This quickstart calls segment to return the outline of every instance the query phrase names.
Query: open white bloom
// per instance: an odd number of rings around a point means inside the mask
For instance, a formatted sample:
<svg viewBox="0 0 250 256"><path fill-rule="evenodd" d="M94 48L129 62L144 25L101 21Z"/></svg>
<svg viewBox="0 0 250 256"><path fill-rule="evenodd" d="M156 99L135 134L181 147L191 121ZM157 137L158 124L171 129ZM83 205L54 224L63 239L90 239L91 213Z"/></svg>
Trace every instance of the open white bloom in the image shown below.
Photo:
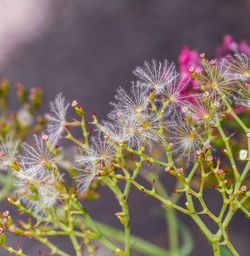
<svg viewBox="0 0 250 256"><path fill-rule="evenodd" d="M155 90L157 95L158 94L162 92L162 91L178 77L178 74L173 63L168 63L165 59L163 63L153 60L150 62L145 62L143 66L137 66L133 73L142 81L142 85L145 86L146 89L151 90Z"/></svg>
<svg viewBox="0 0 250 256"><path fill-rule="evenodd" d="M36 145L32 146L26 143L24 143L23 147L24 151L24 155L22 156L21 157L21 161L23 168L24 171L26 175L30 175L32 177L40 178L47 174L48 169L52 169L55 168L56 163L56 159L52 151L48 146L46 142L42 137L41 135L40 139L37 135L34 135L35 144Z"/></svg>
<svg viewBox="0 0 250 256"><path fill-rule="evenodd" d="M19 141L14 139L14 138L10 136L5 138L0 138L0 170L4 170L5 171L9 169L10 164L14 162L16 160L18 151Z"/></svg>
<svg viewBox="0 0 250 256"><path fill-rule="evenodd" d="M145 112L149 102L148 95L147 91L142 87L140 83L135 84L133 82L131 87L130 94L129 94L122 88L121 87L117 90L117 94L115 96L116 102L111 103L114 107L115 108L112 114L114 115L116 114L119 118L119 115L131 115L131 113L136 113L141 114L139 113Z"/></svg>
<svg viewBox="0 0 250 256"><path fill-rule="evenodd" d="M48 122L47 129L49 136L50 142L54 145L56 144L61 137L65 127L66 117L67 110L69 105L65 102L65 98L62 95L62 93L59 93L56 97L54 101L50 103L50 109L51 113L47 115Z"/></svg>
<svg viewBox="0 0 250 256"><path fill-rule="evenodd" d="M244 149L241 149L239 152L239 159L242 160L246 160L248 156L248 151Z"/></svg>

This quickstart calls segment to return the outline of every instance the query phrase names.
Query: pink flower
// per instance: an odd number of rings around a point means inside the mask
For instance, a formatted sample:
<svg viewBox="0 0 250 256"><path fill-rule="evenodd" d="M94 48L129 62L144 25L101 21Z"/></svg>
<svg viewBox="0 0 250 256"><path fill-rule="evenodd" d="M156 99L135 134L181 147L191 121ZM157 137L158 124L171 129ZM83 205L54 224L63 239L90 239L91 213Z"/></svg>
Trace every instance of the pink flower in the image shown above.
<svg viewBox="0 0 250 256"><path fill-rule="evenodd" d="M216 50L216 57L219 58L224 57L229 54L234 53L232 52L238 51L245 54L250 55L250 47L247 42L243 40L238 43L237 43L231 35L225 35L222 43Z"/></svg>
<svg viewBox="0 0 250 256"><path fill-rule="evenodd" d="M239 51L246 54L250 56L250 47L248 43L244 40L242 40L239 45Z"/></svg>
<svg viewBox="0 0 250 256"><path fill-rule="evenodd" d="M194 88L198 87L197 86L197 82L192 79L192 75L189 68L194 67L195 71L197 72L201 72L202 68L201 67L200 55L198 51L196 50L190 50L190 48L185 46L182 49L179 56L179 68L181 76L182 79L187 80L191 80L191 83Z"/></svg>

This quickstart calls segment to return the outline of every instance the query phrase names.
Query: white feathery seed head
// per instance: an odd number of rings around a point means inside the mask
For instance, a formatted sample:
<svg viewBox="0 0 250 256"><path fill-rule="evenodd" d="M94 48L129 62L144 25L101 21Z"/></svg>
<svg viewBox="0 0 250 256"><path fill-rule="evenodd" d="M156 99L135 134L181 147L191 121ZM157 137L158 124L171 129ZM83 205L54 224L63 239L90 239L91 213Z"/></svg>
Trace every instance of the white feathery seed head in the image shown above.
<svg viewBox="0 0 250 256"><path fill-rule="evenodd" d="M76 162L80 174L77 178L78 187L81 192L86 192L88 189L92 181L95 177L103 168L107 168L108 170L112 168L112 162L115 156L116 152L115 148L109 143L108 144L108 139L103 138L100 133L97 136L93 138L92 143L89 148L83 150L82 154L76 157Z"/></svg>
<svg viewBox="0 0 250 256"><path fill-rule="evenodd" d="M236 82L235 78L228 76L228 66L224 64L225 62L225 58L220 61L213 60L209 61L206 59L202 59L202 70L203 70L201 74L197 74L199 78L198 81L202 90L204 93L204 97L206 97L210 98L214 101L217 101L224 95L228 97L232 96L232 95L237 93L238 90L234 83Z"/></svg>
<svg viewBox="0 0 250 256"><path fill-rule="evenodd" d="M83 150L82 154L77 156L76 160L78 164L83 165L91 162L97 164L103 164L103 166L109 169L111 168L113 159L114 159L116 152L115 148L108 141L108 139L103 138L103 136L99 133L97 136L93 137L91 145L87 148Z"/></svg>
<svg viewBox="0 0 250 256"><path fill-rule="evenodd" d="M19 141L15 139L11 136L7 136L6 138L0 138L0 170L7 171L9 168L10 164L14 162L17 158L18 149L19 145Z"/></svg>
<svg viewBox="0 0 250 256"><path fill-rule="evenodd" d="M101 125L98 128L99 132L103 133L104 137L111 140L113 142L117 144L121 144L125 143L129 140L131 136L132 135L128 133L129 121L129 119L124 117L124 115L119 115L119 117L115 118L115 115L112 114L108 117L110 117L111 121L103 121Z"/></svg>
<svg viewBox="0 0 250 256"><path fill-rule="evenodd" d="M50 109L51 113L47 115L46 116L48 120L47 130L49 135L50 141L54 146L62 136L62 134L64 131L66 120L66 116L67 110L69 106L70 105L65 102L65 99L62 95L62 93L59 93L55 98L54 102L50 102Z"/></svg>
<svg viewBox="0 0 250 256"><path fill-rule="evenodd" d="M142 115L138 117L133 117L133 116L129 118L130 122L130 126L128 129L128 133L132 134L131 135L128 143L134 147L139 148L144 144L147 144L151 149L152 143L156 143L161 141L162 137L159 131L161 127L161 125L164 126L164 117L157 113L151 112L153 113L145 113Z"/></svg>
<svg viewBox="0 0 250 256"><path fill-rule="evenodd" d="M110 138L114 142L123 143L127 143L131 147L140 148L143 144L147 144L150 148L153 142L154 143L158 142L163 139L159 132L160 128L164 128L168 124L165 121L165 115L161 115L160 113L149 112L145 112L140 114L136 113L132 113L128 116L121 115L115 119L110 116L112 120L112 133L105 125L102 129ZM119 139L123 139L117 142L117 136ZM116 136L115 138L114 133Z"/></svg>
<svg viewBox="0 0 250 256"><path fill-rule="evenodd" d="M191 117L192 121L195 123L203 124L205 125L210 124L215 122L215 113L218 112L219 107L220 109L221 104L219 101L213 102L209 99L204 99L200 97L197 97L192 99L192 101L187 102L183 108L182 107L182 112L184 113L186 117Z"/></svg>
<svg viewBox="0 0 250 256"><path fill-rule="evenodd" d="M80 159L76 159L76 163L78 164L78 168L79 174L77 178L76 179L78 186L78 190L81 192L85 192L88 190L91 183L94 179L98 173L99 171L98 167L97 167L96 163L92 162L87 162L83 163L81 157Z"/></svg>
<svg viewBox="0 0 250 256"><path fill-rule="evenodd" d="M225 59L225 64L228 68L228 75L233 78L237 81L238 86L236 86L237 90L236 96L235 94L237 104L250 108L250 57L245 54L236 52L233 56L229 56L229 57Z"/></svg>
<svg viewBox="0 0 250 256"><path fill-rule="evenodd" d="M239 80L245 82L249 82L250 80L250 57L243 53L236 52L235 54L226 58L225 57L224 66L227 68L228 72L228 76L232 77L234 79Z"/></svg>
<svg viewBox="0 0 250 256"><path fill-rule="evenodd" d="M51 173L47 173L47 175L39 179L33 177L28 175L25 171L15 173L16 177L15 183L16 187L16 192L18 197L25 207L32 210L37 214L46 215L46 210L55 206L60 202L60 192L57 190L56 185L62 178L60 175L55 176L55 175Z"/></svg>
<svg viewBox="0 0 250 256"><path fill-rule="evenodd" d="M155 90L156 94L159 94L170 84L178 77L178 74L173 63L168 63L166 59L164 62L158 62L154 60L150 61L152 62L145 62L143 66L139 66L132 72L141 80L143 87L144 85L146 89L151 90Z"/></svg>
<svg viewBox="0 0 250 256"><path fill-rule="evenodd" d="M173 145L173 152L175 153L179 160L185 160L187 166L196 159L196 155L197 150L201 150L204 143L202 142L206 140L206 132L203 131L198 128L200 127L189 126L185 121L180 119L176 121L176 124L172 126L169 130L169 140Z"/></svg>
<svg viewBox="0 0 250 256"><path fill-rule="evenodd" d="M32 177L40 178L47 174L48 170L56 167L56 159L52 151L53 149L49 147L45 140L44 141L43 136L39 137L36 135L34 135L34 142L35 140L34 146L28 145L30 144L24 143L23 146L24 154L20 157L23 169L26 174L26 175L30 175Z"/></svg>
<svg viewBox="0 0 250 256"><path fill-rule="evenodd" d="M142 87L141 83L137 82L137 84L133 83L132 83L130 91L130 94L128 93L121 87L117 90L117 92L115 96L116 102L112 102L111 105L115 106L114 107L113 115L117 115L119 118L119 115L131 115L131 113L137 113L139 114L145 112L147 108L149 102L148 95L147 91Z"/></svg>
<svg viewBox="0 0 250 256"><path fill-rule="evenodd" d="M189 80L179 77L179 78L174 80L166 86L162 92L163 96L164 95L166 103L167 103L167 111L170 112L174 111L175 112L181 110L179 109L185 107L187 103L187 99L192 96L193 98L197 96L198 95L190 95L186 93L185 92L189 85Z"/></svg>

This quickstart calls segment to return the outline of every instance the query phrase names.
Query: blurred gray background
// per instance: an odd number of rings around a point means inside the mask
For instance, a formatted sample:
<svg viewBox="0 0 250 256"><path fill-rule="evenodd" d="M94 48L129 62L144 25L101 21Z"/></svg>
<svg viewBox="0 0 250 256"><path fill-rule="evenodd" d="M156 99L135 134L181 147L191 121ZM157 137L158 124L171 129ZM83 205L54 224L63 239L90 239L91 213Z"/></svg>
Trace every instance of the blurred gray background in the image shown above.
<svg viewBox="0 0 250 256"><path fill-rule="evenodd" d="M107 0L45 0L41 1L35 0L0 0L0 75L9 78L13 83L18 81L29 87L39 85L44 89L45 97L45 103L53 99L58 92L62 91L69 101L76 99L83 105L88 113L95 112L101 117L105 117L110 108L109 104L118 86L128 87L133 77L131 73L135 66L153 58L161 60L167 58L176 62L182 46L187 45L213 55L215 47L220 43L225 34L232 34L237 40L246 39L250 43L250 6L248 1L232 0L134 0L129 1ZM164 219L152 213L152 206L159 206L154 201L144 197L139 193L135 193L131 199L132 221L132 231L157 244L165 246L165 228ZM240 214L234 218L229 232L233 242L242 256L249 256L250 246L250 223ZM98 204L94 203L89 205L90 210L98 220L120 226L114 215L113 208L119 209L116 200L107 192ZM192 221L183 216L179 216L191 229L196 244L192 256L211 256L212 252ZM47 251L33 241L20 241L27 253L32 256L38 255L38 250L42 249L42 255L48 255ZM70 247L59 239L59 243L70 251ZM6 252L0 251L0 256L6 256ZM101 251L100 255L112 255ZM46 103L43 110L49 110ZM213 202L213 194L208 201Z"/></svg>

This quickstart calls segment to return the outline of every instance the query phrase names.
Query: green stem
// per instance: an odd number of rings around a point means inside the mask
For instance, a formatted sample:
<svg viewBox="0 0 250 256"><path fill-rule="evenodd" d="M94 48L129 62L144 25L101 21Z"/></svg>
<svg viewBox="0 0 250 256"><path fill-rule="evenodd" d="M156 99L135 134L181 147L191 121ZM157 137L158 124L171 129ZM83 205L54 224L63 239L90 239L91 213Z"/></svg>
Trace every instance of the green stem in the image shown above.
<svg viewBox="0 0 250 256"><path fill-rule="evenodd" d="M222 96L222 99L226 106L228 110L228 111L239 125L240 125L243 130L247 133L249 132L249 129L244 123L238 116L234 111L232 108L230 104L225 97L226 96Z"/></svg>
<svg viewBox="0 0 250 256"><path fill-rule="evenodd" d="M151 162L152 163L156 163L162 166L168 167L169 165L170 167L170 164L165 162L163 162L159 160L155 159L151 157L146 154L136 150L126 147L126 149L129 153L133 153L134 154L142 157L147 161Z"/></svg>
<svg viewBox="0 0 250 256"><path fill-rule="evenodd" d="M226 147L228 157L232 167L236 181L240 176L240 175L235 162L233 155L232 150L229 143L229 137L226 136L221 126L220 121L218 115L216 115L216 126L219 132Z"/></svg>
<svg viewBox="0 0 250 256"><path fill-rule="evenodd" d="M130 229L130 221L129 208L127 202L124 202L122 205L122 209L124 214L125 224L124 222L125 236L125 254L128 256L132 255L131 254L131 246Z"/></svg>
<svg viewBox="0 0 250 256"><path fill-rule="evenodd" d="M70 236L69 237L72 243L72 244L77 256L81 256L82 255L81 248L81 247L78 242L77 239L73 233L68 235Z"/></svg>
<svg viewBox="0 0 250 256"><path fill-rule="evenodd" d="M85 144L88 148L89 144L89 133L88 133L85 119L85 115L83 116L82 117L81 126L83 133L83 135L85 140Z"/></svg>
<svg viewBox="0 0 250 256"><path fill-rule="evenodd" d="M215 242L211 245L213 246L213 250L214 256L220 256L221 255L220 251L220 247L218 243L216 242Z"/></svg>
<svg viewBox="0 0 250 256"><path fill-rule="evenodd" d="M157 193L153 190L149 190L144 187L135 181L133 180L131 180L131 183L139 190L157 199L164 204L165 207L172 207L181 212L185 214L189 214L188 210L174 203L169 200L166 199Z"/></svg>
<svg viewBox="0 0 250 256"><path fill-rule="evenodd" d="M21 249L17 250L16 250L11 247L7 245L0 245L0 247L1 247L6 250L10 253L15 255L18 256L26 256L26 253L25 255Z"/></svg>
<svg viewBox="0 0 250 256"><path fill-rule="evenodd" d="M85 147L86 149L86 145L82 143L73 136L68 129L66 129L67 135L66 134L66 139L70 140L71 141L75 144L79 146L79 147L84 149Z"/></svg>
<svg viewBox="0 0 250 256"><path fill-rule="evenodd" d="M196 213L195 210L193 201L192 196L187 193L189 192L186 192L187 203L187 207L189 210L189 214L190 216L198 226L203 233L210 242L213 238L213 235L201 219Z"/></svg>
<svg viewBox="0 0 250 256"><path fill-rule="evenodd" d="M75 203L76 207L85 218L87 222L87 224L97 235L97 240L99 241L108 248L119 255L119 252L121 255L122 251L119 248L103 236L103 233L101 232L99 228L92 219L87 210L82 207L80 203L76 200Z"/></svg>
<svg viewBox="0 0 250 256"><path fill-rule="evenodd" d="M40 237L38 236L34 238L43 244L51 250L51 254L54 255L52 254L56 254L60 256L70 256L70 255L62 251L57 247L53 244L46 238Z"/></svg>
<svg viewBox="0 0 250 256"><path fill-rule="evenodd" d="M230 241L228 240L226 243L227 246L233 254L235 256L239 256L239 254L234 247Z"/></svg>
<svg viewBox="0 0 250 256"><path fill-rule="evenodd" d="M124 227L124 232L125 232L124 236L125 242L125 254L126 256L130 256L131 255L131 251L130 232L130 218L129 209L127 201L127 195L123 195L120 189L117 184L118 183L113 182L109 177L104 177L103 179L105 183L110 189L117 197L121 206L123 215L122 217L123 219L122 223ZM127 179L126 184L130 184L130 179Z"/></svg>
<svg viewBox="0 0 250 256"><path fill-rule="evenodd" d="M164 208L166 221L168 231L168 235L170 250L170 255L174 256L179 255L179 246L178 227L177 220L175 210L172 208ZM173 202L172 197L170 198L162 183L159 178L157 179L156 175L147 172L147 175L143 175L143 176L148 182L152 182L153 179L157 180L156 181L156 191L163 197ZM176 199L175 202L177 201Z"/></svg>
<svg viewBox="0 0 250 256"><path fill-rule="evenodd" d="M234 191L235 194L239 191L240 187L248 174L250 169L250 138L247 139L248 143L248 161L240 177L236 182L235 188Z"/></svg>

